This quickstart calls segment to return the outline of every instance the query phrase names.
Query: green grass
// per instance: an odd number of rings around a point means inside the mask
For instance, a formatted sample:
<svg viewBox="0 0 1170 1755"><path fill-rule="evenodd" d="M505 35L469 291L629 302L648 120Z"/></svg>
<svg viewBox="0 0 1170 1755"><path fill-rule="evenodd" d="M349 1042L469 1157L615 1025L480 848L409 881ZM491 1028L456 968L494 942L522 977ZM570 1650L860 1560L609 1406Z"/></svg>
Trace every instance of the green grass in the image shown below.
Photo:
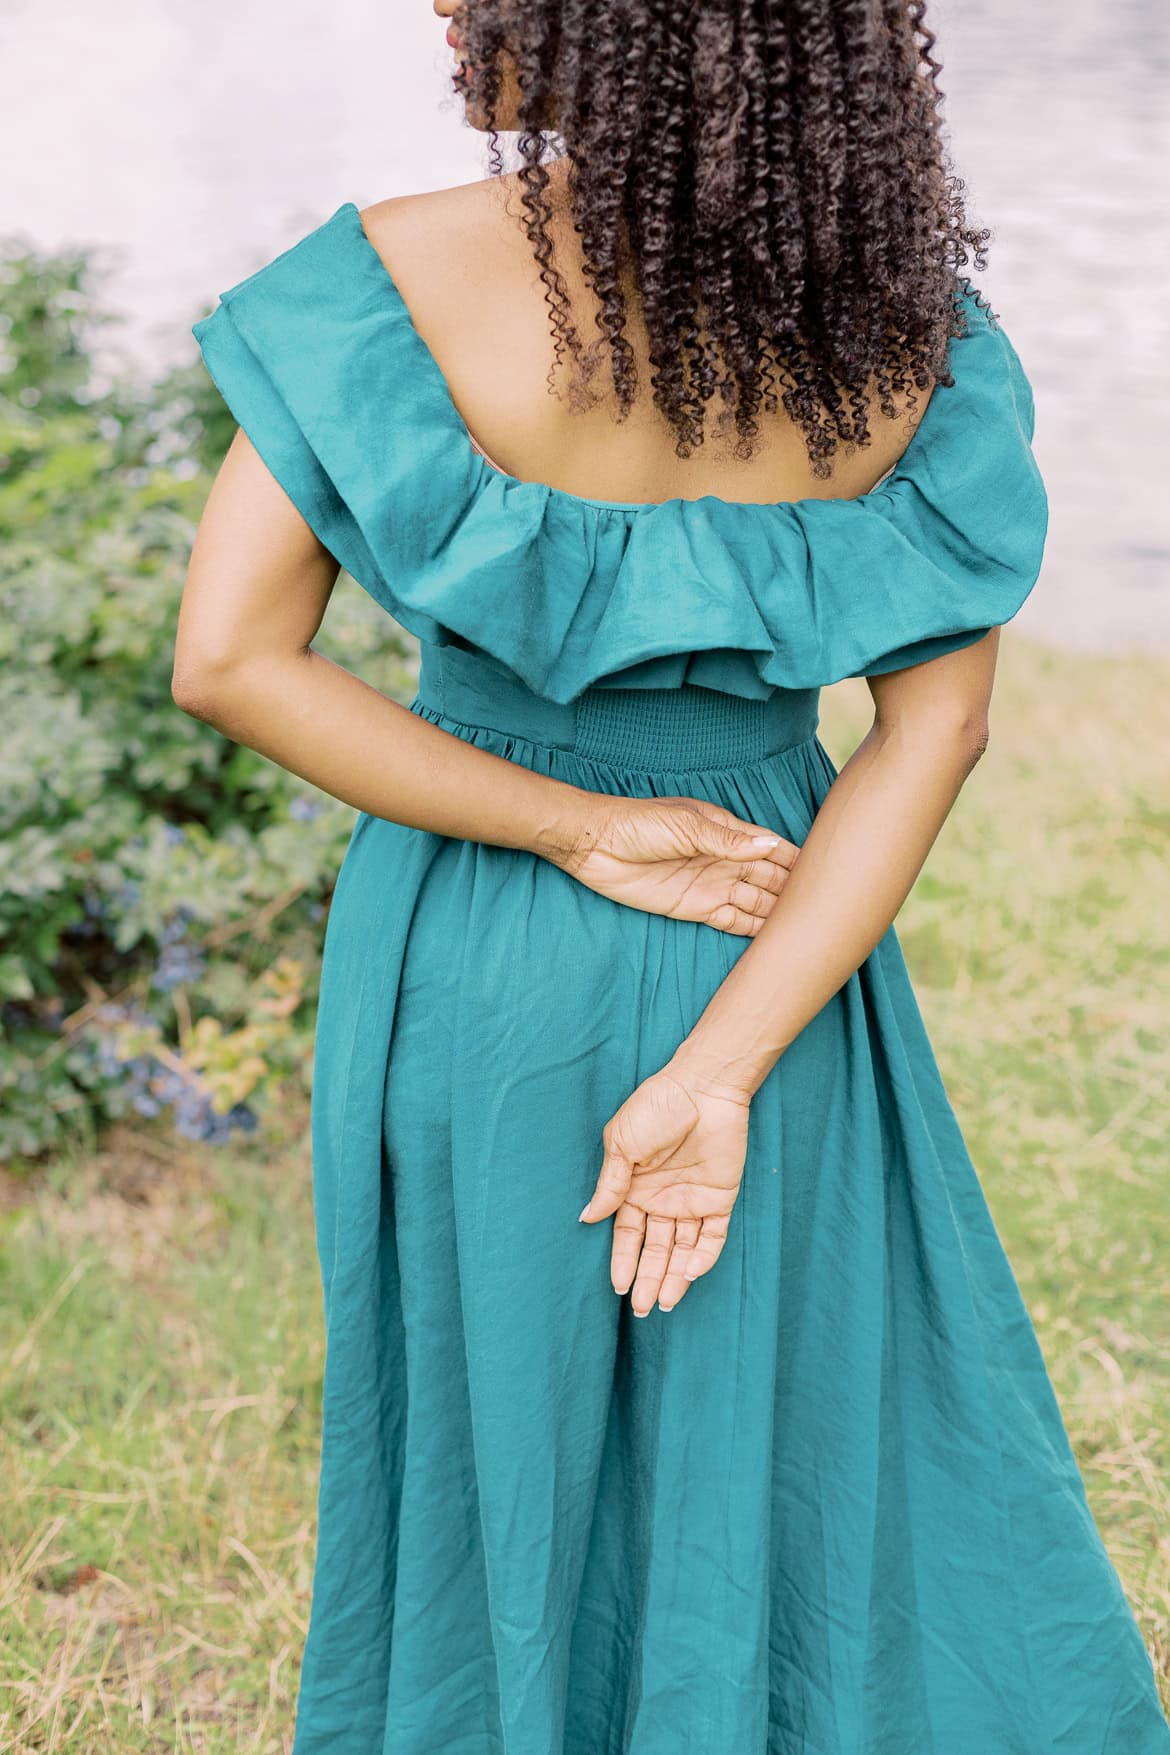
<svg viewBox="0 0 1170 1755"><path fill-rule="evenodd" d="M0 1188L0 1456L6 1505L0 1536L0 1751L287 1753L310 1588L323 1354L306 1113L291 1112L280 1141L216 1151L190 1146L153 1127L116 1129L99 1157ZM1170 994L1170 663L1153 659L1093 660L1046 651L1007 631L1003 638L989 749L966 786L897 925L947 1085L1042 1342L1095 1513L1170 1698L1170 1211L1165 1195ZM868 690L853 681L824 692L822 738L839 763L868 725Z"/></svg>

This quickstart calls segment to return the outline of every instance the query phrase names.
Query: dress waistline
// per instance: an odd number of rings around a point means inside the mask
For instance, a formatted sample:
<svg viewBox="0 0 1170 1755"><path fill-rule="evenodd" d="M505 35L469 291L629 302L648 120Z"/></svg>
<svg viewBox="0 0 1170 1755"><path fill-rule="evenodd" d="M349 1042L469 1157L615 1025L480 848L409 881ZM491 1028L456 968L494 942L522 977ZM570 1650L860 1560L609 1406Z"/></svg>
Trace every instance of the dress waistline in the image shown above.
<svg viewBox="0 0 1170 1755"><path fill-rule="evenodd" d="M457 724L483 727L598 761L642 771L734 767L764 759L812 739L819 723L819 689L777 690L765 698L750 698L687 683L673 688L621 688L592 685L568 703L557 703L533 692L512 672L485 655L462 647L422 642L418 692L412 705L422 705Z"/></svg>

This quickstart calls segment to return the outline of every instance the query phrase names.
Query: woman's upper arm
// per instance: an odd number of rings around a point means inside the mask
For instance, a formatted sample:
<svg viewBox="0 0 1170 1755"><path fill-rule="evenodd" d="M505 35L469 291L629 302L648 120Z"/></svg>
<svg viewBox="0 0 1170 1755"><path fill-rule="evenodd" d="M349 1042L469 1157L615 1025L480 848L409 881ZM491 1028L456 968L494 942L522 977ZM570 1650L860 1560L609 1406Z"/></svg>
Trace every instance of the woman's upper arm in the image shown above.
<svg viewBox="0 0 1170 1755"><path fill-rule="evenodd" d="M879 725L886 729L898 724L927 724L937 732L951 732L981 748L986 744L988 716L999 645L1000 627L994 626L978 641L920 664L867 677Z"/></svg>
<svg viewBox="0 0 1170 1755"><path fill-rule="evenodd" d="M244 663L260 657L302 654L318 631L341 567L274 477L241 427L237 430L210 491L192 547L177 624L172 688L176 699L189 692L202 693Z"/></svg>

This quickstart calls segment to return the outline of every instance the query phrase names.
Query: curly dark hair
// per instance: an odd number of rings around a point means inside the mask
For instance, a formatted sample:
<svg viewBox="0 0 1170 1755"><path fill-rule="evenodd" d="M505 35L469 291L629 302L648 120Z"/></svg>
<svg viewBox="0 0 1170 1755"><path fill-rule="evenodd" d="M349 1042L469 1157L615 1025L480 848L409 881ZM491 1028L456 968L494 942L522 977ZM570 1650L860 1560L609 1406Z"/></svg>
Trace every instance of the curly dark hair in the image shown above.
<svg viewBox="0 0 1170 1755"><path fill-rule="evenodd" d="M971 227L942 136L935 36L925 22L925 0L461 0L454 17L463 54L454 85L485 119L495 176L500 175L499 102L506 77L519 100L502 125L517 130L523 221L545 284L555 349L549 387L568 347L577 366L570 405L588 405L599 345L607 344L621 420L637 396L637 365L626 332L622 275L640 291L655 404L676 431L676 454L684 459L703 441L705 406L718 389L741 461L754 456L758 409L777 412L777 379L785 410L804 433L812 472L826 478L838 443L868 445L867 405L876 392L884 416L914 415L919 389L950 386L947 339L967 333L958 287L989 308L959 269L972 259L982 273L990 231ZM569 158L566 186L587 279L597 295L602 343L583 349L548 231L549 152Z"/></svg>

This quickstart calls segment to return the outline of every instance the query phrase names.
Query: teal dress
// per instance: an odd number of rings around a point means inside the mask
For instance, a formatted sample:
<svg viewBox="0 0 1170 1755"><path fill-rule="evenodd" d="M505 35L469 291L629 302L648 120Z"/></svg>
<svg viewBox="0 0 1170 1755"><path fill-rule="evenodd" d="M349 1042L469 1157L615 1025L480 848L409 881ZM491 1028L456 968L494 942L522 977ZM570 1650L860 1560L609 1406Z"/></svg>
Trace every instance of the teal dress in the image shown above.
<svg viewBox="0 0 1170 1755"><path fill-rule="evenodd" d="M535 854L432 833L359 813L327 918L314 1071L311 1146L326 1348L316 1564L292 1749L306 1755L1170 1755L1170 1736L1140 1632L1094 1522L1039 1346L936 1065L893 928L781 1057L752 1101L745 1175L720 1260L673 1311L638 1318L608 1280L612 1225L577 1223L600 1167L604 1123L674 1053L750 939L622 907ZM476 449L399 292L349 204L237 285L195 329L210 374L267 465L334 557L422 646L414 713L477 747L600 794L699 796L801 843L837 771L817 736L819 689L841 677L885 673L963 647L1012 617L1037 579L1047 525L1029 382L1004 331L967 296L968 335L952 343L953 386L936 389L903 460L864 497L748 505L707 496L642 505L585 498L503 474Z"/></svg>

